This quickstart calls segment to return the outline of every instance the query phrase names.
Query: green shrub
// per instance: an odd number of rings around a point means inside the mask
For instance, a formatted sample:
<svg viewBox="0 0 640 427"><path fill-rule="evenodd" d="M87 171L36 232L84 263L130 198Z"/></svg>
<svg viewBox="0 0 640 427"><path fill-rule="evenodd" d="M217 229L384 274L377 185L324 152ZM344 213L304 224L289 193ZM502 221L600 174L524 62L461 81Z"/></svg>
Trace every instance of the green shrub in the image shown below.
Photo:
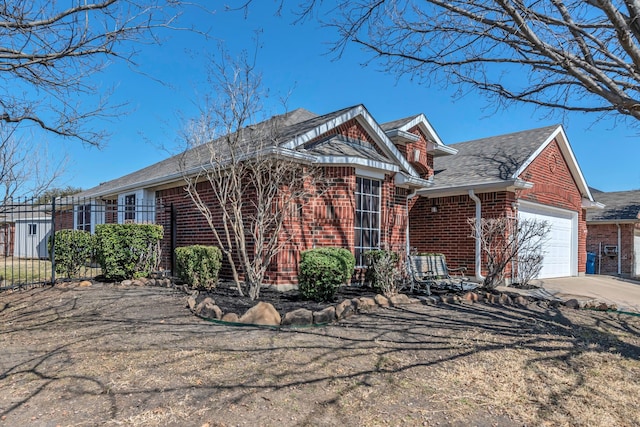
<svg viewBox="0 0 640 427"><path fill-rule="evenodd" d="M366 262L367 268L365 274L365 281L369 283L372 288L383 293L393 292L393 287L392 282L394 282L398 273L397 267L399 259L398 253L387 250L372 250L364 253L364 257Z"/></svg>
<svg viewBox="0 0 640 427"><path fill-rule="evenodd" d="M314 249L314 251L332 256L338 259L342 267L343 273L343 278L342 283L346 284L350 283L352 276L354 272L356 261L354 255L348 249L335 247L323 247Z"/></svg>
<svg viewBox="0 0 640 427"><path fill-rule="evenodd" d="M209 289L215 288L218 282L219 272L221 266L222 254L219 248L214 246L192 245L193 246L180 247L175 249L176 261L176 270L178 278L183 282L194 288L203 287Z"/></svg>
<svg viewBox="0 0 640 427"><path fill-rule="evenodd" d="M160 253L159 243L163 236L163 229L161 225L143 224L101 224L96 226L96 256L106 280L120 280L145 277L158 268Z"/></svg>
<svg viewBox="0 0 640 427"><path fill-rule="evenodd" d="M298 283L298 289L303 298L318 301L332 301L339 287L344 281L345 270L344 265L340 258L325 251L312 249L302 252L299 268Z"/></svg>
<svg viewBox="0 0 640 427"><path fill-rule="evenodd" d="M63 274L67 278L78 277L81 268L91 261L94 255L95 239L93 235L86 231L65 229L56 231L54 236L55 242L55 246L53 255L56 273ZM49 240L49 252L51 252L51 237Z"/></svg>

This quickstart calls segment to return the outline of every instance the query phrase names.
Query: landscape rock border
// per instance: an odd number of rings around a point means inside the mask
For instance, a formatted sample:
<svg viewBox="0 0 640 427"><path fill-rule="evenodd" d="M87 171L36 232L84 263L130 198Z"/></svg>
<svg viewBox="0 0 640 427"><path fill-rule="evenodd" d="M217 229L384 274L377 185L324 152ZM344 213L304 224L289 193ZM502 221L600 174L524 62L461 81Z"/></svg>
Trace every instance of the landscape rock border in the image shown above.
<svg viewBox="0 0 640 427"><path fill-rule="evenodd" d="M271 303L259 302L243 314L233 313L224 313L210 296L198 303L197 298L200 292L192 290L187 298L187 305L195 315L204 319L234 325L281 327L305 327L324 326L341 321L359 313L365 313L382 308L399 307L415 304L433 305L444 304L470 304L483 303L492 305L513 306L525 307L531 303L545 304L549 307L557 307L561 305L574 309L588 309L604 311L617 311L617 306L591 301L582 303L575 299L565 301L555 298L551 299L505 292L494 293L481 290L467 292L463 294L450 294L413 297L409 295L400 293L388 298L380 294L370 297L358 297L347 299L335 304L328 305L325 309L314 312L303 307L280 315Z"/></svg>
<svg viewBox="0 0 640 427"><path fill-rule="evenodd" d="M281 314L269 303L260 301L243 313L225 313L210 296L199 302L197 300L199 292L178 284L168 277L162 278L144 278L132 280L125 280L116 284L124 287L131 286L150 286L172 288L187 292L187 306L193 314L206 320L214 321L229 325L283 327L317 327L335 323L359 313L365 313L382 308L399 307L415 304L434 305L443 304L460 305L481 303L495 305L527 307L530 303L545 304L549 307L563 306L573 309L584 309L602 311L618 311L617 305L593 300L563 299L522 294L517 292L489 292L481 289L460 294L456 293L414 297L401 293L388 298L380 294L370 297L358 297L347 299L318 311L313 311L303 308ZM67 287L89 287L94 283L90 280L57 282L54 286Z"/></svg>

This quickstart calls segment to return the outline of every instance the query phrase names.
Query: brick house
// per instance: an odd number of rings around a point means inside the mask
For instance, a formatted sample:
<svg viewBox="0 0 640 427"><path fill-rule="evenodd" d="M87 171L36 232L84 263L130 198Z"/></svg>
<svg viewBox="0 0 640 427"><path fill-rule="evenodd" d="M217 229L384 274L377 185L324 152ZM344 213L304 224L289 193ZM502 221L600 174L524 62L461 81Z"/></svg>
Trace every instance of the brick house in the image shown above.
<svg viewBox="0 0 640 427"><path fill-rule="evenodd" d="M478 243L470 236L471 230L466 219L507 216L522 218L533 218L548 221L552 229L543 250L545 256L539 278L574 276L585 273L586 259L585 241L587 237L586 210L597 208L561 125L541 128L449 145L458 151L456 155L435 158L434 186L418 190L419 197L411 209L409 218L411 239L410 245L421 252L444 252L451 267L467 266L468 273L480 281L483 277L483 261Z"/></svg>
<svg viewBox="0 0 640 427"><path fill-rule="evenodd" d="M321 167L323 175L331 180L330 190L310 201L288 224L295 237L273 261L267 274L267 282L275 284L296 284L299 251L318 246L339 246L353 250L359 266L363 264L362 255L366 250L382 247L406 251L412 246L421 251L446 253L451 266L465 265L480 279L482 266L466 220L477 215L500 215L541 216L554 222L554 241L559 247L549 246L554 261L545 264L544 275L576 275L584 270L586 254L584 247L586 237L585 210L595 205L561 125L446 146L422 114L379 125L362 104L320 116L300 108L251 127L269 126L276 120L279 125L272 149L280 155L303 160ZM165 226L162 268L171 269L172 248L193 244L216 244L204 217L195 207L185 191L184 171L202 169L203 145L76 195L89 200L67 217L68 226L91 231L100 222L147 221ZM206 196L206 182L198 189Z"/></svg>
<svg viewBox="0 0 640 427"><path fill-rule="evenodd" d="M273 139L273 148L279 155L301 158L322 168L322 174L333 182L328 191L305 205L301 214L303 225L294 226L294 218L288 225L294 229L296 237L273 261L267 274L268 283L289 284L297 282L297 266L300 251L317 246L335 246L348 248L354 252L358 265L362 265L362 254L367 250L384 246L396 249L405 247L407 228L407 212L409 195L432 185L432 156L438 154L456 152L444 146L423 116L416 120L414 133L386 132L361 104L320 116L300 108L254 126L269 126L278 121L278 134ZM185 192L184 171L201 169L204 145L75 195L77 199L88 200L75 208L74 214L66 217L73 227L92 231L98 222L154 222L165 226L165 237L162 243L164 269L170 269L172 248L193 244L215 244L214 238L205 219ZM207 198L207 183L202 182L197 189ZM410 162L404 155L409 147L414 155Z"/></svg>
<svg viewBox="0 0 640 427"><path fill-rule="evenodd" d="M613 192L603 192L591 189L597 201L605 205L604 209L597 211L591 211L587 213L587 223L588 235L586 245L586 250L596 255L594 272L597 274L616 275L624 277L640 277L640 190Z"/></svg>

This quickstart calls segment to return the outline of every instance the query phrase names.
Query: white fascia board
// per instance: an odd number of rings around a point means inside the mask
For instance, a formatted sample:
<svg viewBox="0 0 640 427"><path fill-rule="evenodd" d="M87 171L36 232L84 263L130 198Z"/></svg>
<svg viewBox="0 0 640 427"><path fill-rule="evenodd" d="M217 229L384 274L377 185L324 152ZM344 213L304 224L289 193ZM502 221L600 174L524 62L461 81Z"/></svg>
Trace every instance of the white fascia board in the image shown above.
<svg viewBox="0 0 640 427"><path fill-rule="evenodd" d="M361 158L346 156L316 156L316 163L325 166L350 166L355 167L357 166L394 173L399 172L400 168L396 165L384 162Z"/></svg>
<svg viewBox="0 0 640 427"><path fill-rule="evenodd" d="M627 224L640 224L640 219L612 220L600 220L597 219L593 220L588 220L586 221L587 225L613 225L620 224L618 225Z"/></svg>
<svg viewBox="0 0 640 427"><path fill-rule="evenodd" d="M395 160L401 165L402 169L414 176L418 176L417 173L391 141L362 104L349 110L343 114L333 119L328 121L280 146L287 149L294 150L298 147L349 121L356 118L374 138L383 152Z"/></svg>
<svg viewBox="0 0 640 427"><path fill-rule="evenodd" d="M403 173L399 173L395 175L394 180L395 185L399 187L417 188L427 188L433 186L433 181L420 178L411 177Z"/></svg>
<svg viewBox="0 0 640 427"><path fill-rule="evenodd" d="M400 130L407 131L412 128L419 125L422 129L425 134L430 135L435 143L440 146L446 146L444 144L435 130L427 119L425 115L421 113L409 122L398 129Z"/></svg>
<svg viewBox="0 0 640 427"><path fill-rule="evenodd" d="M572 175L576 181L581 194L586 196L590 201L594 201L574 154L569 144L568 139L561 124L559 125L528 159L521 166L511 177L516 178L523 173L526 169L557 136L560 149L567 162Z"/></svg>
<svg viewBox="0 0 640 427"><path fill-rule="evenodd" d="M394 139L392 138L397 138L405 140L407 140L403 142L398 143L414 142L418 141L420 137L417 135L403 130L397 129L393 129L393 130L386 132L386 134L389 138Z"/></svg>
<svg viewBox="0 0 640 427"><path fill-rule="evenodd" d="M458 150L454 148L448 146L442 145L436 145L433 151L437 152L441 152L442 154L453 155L457 154Z"/></svg>
<svg viewBox="0 0 640 427"><path fill-rule="evenodd" d="M108 191L95 193L91 198L98 198L108 196L117 196L118 194L129 193L141 189L147 189L157 187L175 182L179 182L186 176L191 176L206 170L207 163L193 167L186 171L180 171L160 177L112 189ZM311 164L317 161L316 156L293 150L285 149L281 147L268 147L253 155L279 155L291 158L298 161Z"/></svg>
<svg viewBox="0 0 640 427"><path fill-rule="evenodd" d="M585 198L582 199L581 207L584 209L603 209L607 206L606 205L602 203L593 201Z"/></svg>
<svg viewBox="0 0 640 427"><path fill-rule="evenodd" d="M517 179L519 180L497 181L480 184L474 184L436 188L432 188L425 190L418 190L418 194L422 196L433 197L444 197L458 195L464 195L468 194L469 190L473 190L477 194L498 191L514 191L520 189L528 189L533 187L533 183Z"/></svg>

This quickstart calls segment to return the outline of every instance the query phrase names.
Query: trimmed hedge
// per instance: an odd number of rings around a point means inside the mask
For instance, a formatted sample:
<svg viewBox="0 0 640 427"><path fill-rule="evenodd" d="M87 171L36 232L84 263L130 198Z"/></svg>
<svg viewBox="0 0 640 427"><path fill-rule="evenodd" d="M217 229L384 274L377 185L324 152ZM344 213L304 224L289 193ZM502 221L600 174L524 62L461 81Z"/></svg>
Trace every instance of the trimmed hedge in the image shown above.
<svg viewBox="0 0 640 427"><path fill-rule="evenodd" d="M348 249L335 247L321 247L312 250L316 252L329 255L338 259L342 267L343 273L343 277L342 282L346 284L350 283L352 277L355 269L356 261L354 255ZM303 254L304 257L304 251Z"/></svg>
<svg viewBox="0 0 640 427"><path fill-rule="evenodd" d="M145 224L101 224L96 226L96 250L97 260L101 267L105 279L114 281L144 277L148 277L158 266L160 254L159 243L163 236L163 229L161 225Z"/></svg>
<svg viewBox="0 0 640 427"><path fill-rule="evenodd" d="M94 255L95 245L95 237L86 231L65 229L56 231L54 236L55 240L55 246L53 256L55 263L55 269L56 273L64 274L68 278L78 277L81 268L91 261ZM50 236L48 246L51 253L51 238Z"/></svg>
<svg viewBox="0 0 640 427"><path fill-rule="evenodd" d="M214 246L192 245L193 246L180 247L175 249L176 261L176 272L179 279L183 282L194 288L201 288L211 289L215 288L218 282L219 275L219 271L221 267L222 253L220 249Z"/></svg>
<svg viewBox="0 0 640 427"><path fill-rule="evenodd" d="M299 266L298 285L298 290L303 298L318 301L332 301L338 289L344 282L345 271L343 259L333 253L316 249L312 249L302 252L301 259Z"/></svg>

